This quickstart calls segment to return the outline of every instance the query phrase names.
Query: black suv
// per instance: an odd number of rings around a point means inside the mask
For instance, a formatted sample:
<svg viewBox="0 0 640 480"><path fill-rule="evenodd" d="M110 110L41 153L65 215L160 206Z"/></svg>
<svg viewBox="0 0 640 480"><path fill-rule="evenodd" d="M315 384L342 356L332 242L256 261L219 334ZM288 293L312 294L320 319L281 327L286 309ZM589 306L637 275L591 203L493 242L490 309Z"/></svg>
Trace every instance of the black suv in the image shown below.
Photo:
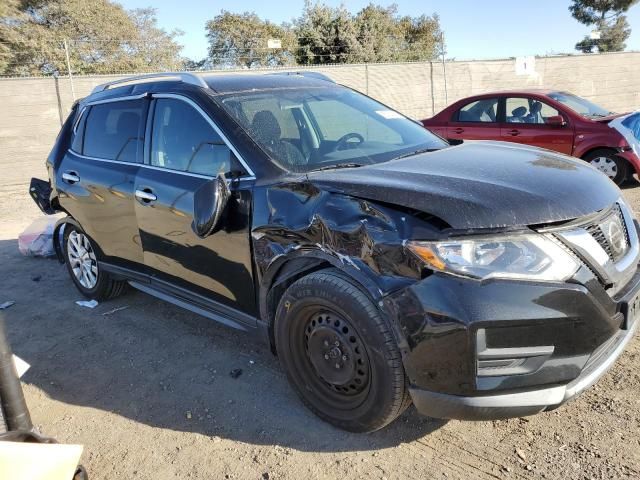
<svg viewBox="0 0 640 480"><path fill-rule="evenodd" d="M587 164L549 151L492 142L471 142L452 146L394 110L315 73L263 75L199 75L183 73L137 77L100 86L74 106L47 161L50 182L32 179L31 194L45 213L67 212L56 228L58 252L77 288L87 297L104 300L120 294L126 284L227 325L260 336L278 356L301 399L321 418L350 431L373 431L393 421L412 401L419 412L436 418L493 419L532 414L557 407L593 384L613 363L633 334L640 291L638 226L615 184Z"/></svg>

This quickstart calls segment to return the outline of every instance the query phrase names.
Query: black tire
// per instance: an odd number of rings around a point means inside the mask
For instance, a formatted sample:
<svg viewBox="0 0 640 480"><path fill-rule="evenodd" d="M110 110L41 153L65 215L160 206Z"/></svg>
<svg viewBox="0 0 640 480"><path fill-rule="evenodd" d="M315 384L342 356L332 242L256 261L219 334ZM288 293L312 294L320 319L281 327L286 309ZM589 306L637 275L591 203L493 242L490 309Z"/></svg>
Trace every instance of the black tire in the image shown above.
<svg viewBox="0 0 640 480"><path fill-rule="evenodd" d="M337 269L327 269L310 274L296 281L284 293L277 308L274 332L277 353L291 383L306 406L324 420L342 429L354 432L370 432L382 428L398 417L411 403L400 353L387 318L380 312L366 294Z"/></svg>
<svg viewBox="0 0 640 480"><path fill-rule="evenodd" d="M629 168L627 161L622 158L617 156L614 151L606 149L600 149L592 152L585 156L584 160L602 172L618 185L621 185L625 182Z"/></svg>
<svg viewBox="0 0 640 480"><path fill-rule="evenodd" d="M122 294L127 286L126 282L115 280L106 272L100 270L97 262L98 252L89 236L81 229L71 224L66 224L63 239L63 247L65 264L70 276L76 287L84 297L101 301L114 298ZM78 249L74 246L80 238L83 242L83 248L79 252L86 251L81 256L95 273L95 282L87 281L88 277L76 273L83 268L76 265L72 267L73 258L77 257Z"/></svg>

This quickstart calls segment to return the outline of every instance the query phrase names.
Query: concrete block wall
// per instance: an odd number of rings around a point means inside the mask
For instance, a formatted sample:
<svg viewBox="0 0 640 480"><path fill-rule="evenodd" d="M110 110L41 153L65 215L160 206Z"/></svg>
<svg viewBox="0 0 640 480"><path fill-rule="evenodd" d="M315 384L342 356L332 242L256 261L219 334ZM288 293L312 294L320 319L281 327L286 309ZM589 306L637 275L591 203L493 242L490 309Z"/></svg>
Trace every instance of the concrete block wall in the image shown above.
<svg viewBox="0 0 640 480"><path fill-rule="evenodd" d="M594 101L613 111L625 112L640 109L640 51L609 54L543 57L535 59L535 71L529 75L516 75L515 59L455 62L446 62L446 96L444 69L440 62L327 66L314 68L302 67L305 71L312 69L326 74L338 82L363 92L416 119L429 117L454 101L470 95L497 90L531 88L550 88L570 91ZM25 184L31 175L44 176L43 162L55 139L62 119L66 118L73 101L70 79L64 77L57 80L50 78L0 78L0 186ZM86 76L73 78L76 99L86 96L96 85L122 77L118 76ZM268 70L254 72L263 73Z"/></svg>

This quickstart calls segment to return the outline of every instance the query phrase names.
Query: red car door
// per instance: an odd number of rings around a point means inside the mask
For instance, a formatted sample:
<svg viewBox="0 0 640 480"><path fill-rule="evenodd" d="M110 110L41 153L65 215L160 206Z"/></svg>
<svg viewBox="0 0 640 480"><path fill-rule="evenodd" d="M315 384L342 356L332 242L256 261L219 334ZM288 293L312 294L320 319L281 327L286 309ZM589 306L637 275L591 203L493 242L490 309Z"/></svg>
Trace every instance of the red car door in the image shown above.
<svg viewBox="0 0 640 480"><path fill-rule="evenodd" d="M499 101L498 97L475 100L467 104L454 113L447 127L446 139L455 140L500 140L501 136L500 124L498 122L498 107Z"/></svg>
<svg viewBox="0 0 640 480"><path fill-rule="evenodd" d="M507 97L505 101L505 121L502 125L501 132L501 139L505 141L524 144L548 149L571 155L573 147L574 133L573 127L567 123L567 119L556 109L536 98L526 97Z"/></svg>

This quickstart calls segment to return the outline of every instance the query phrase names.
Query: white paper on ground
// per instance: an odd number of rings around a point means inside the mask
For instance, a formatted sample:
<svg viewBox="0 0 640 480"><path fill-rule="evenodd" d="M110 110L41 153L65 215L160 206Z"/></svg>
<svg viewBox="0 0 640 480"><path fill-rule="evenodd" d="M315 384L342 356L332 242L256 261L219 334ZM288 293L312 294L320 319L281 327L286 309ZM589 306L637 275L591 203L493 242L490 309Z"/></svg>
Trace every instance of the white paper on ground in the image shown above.
<svg viewBox="0 0 640 480"><path fill-rule="evenodd" d="M13 357L14 362L18 375L19 379L21 377L27 372L30 367L30 365L26 362L14 354Z"/></svg>
<svg viewBox="0 0 640 480"><path fill-rule="evenodd" d="M84 300L80 300L75 302L77 305L89 308L95 308L98 304L99 303L95 300L89 300L91 301Z"/></svg>
<svg viewBox="0 0 640 480"><path fill-rule="evenodd" d="M0 478L15 480L71 480L76 470L83 449L82 445L45 444L8 442L0 442Z"/></svg>

